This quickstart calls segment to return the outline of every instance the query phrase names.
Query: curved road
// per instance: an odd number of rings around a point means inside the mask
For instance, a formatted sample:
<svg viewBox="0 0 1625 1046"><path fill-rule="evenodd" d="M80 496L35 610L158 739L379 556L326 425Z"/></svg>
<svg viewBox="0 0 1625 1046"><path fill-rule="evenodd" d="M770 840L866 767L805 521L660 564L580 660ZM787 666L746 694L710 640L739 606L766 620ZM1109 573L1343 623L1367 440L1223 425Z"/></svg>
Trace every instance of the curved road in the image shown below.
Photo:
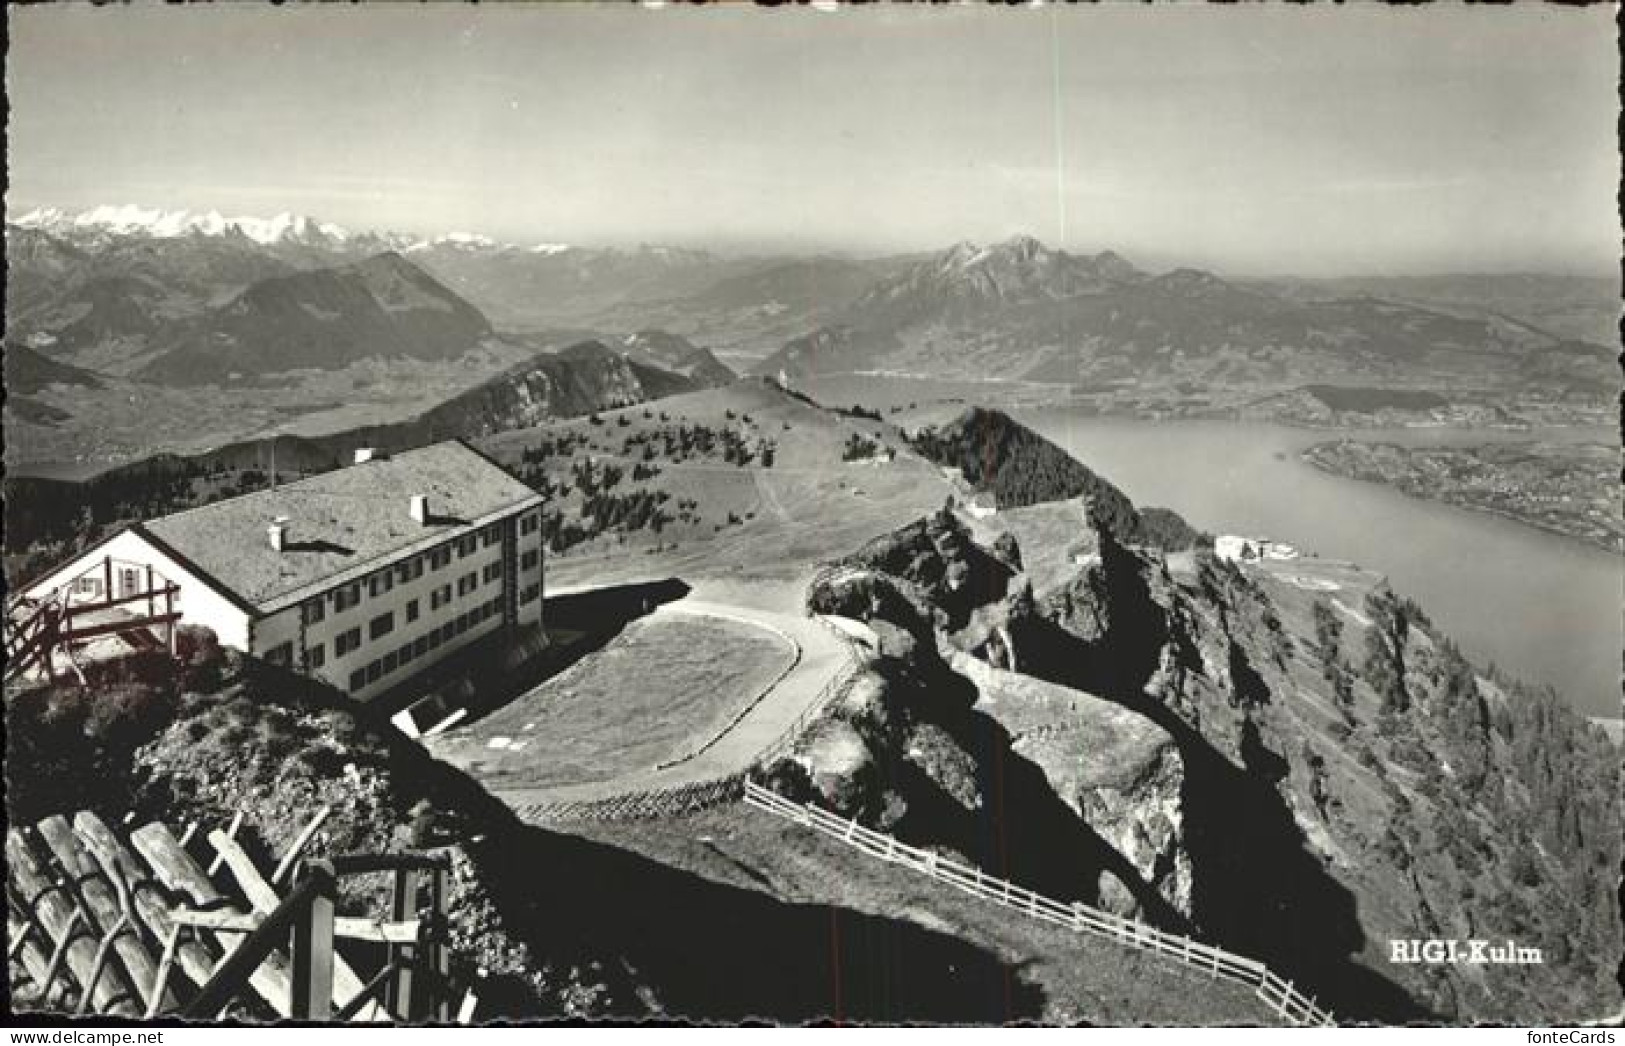
<svg viewBox="0 0 1625 1046"><path fill-rule="evenodd" d="M719 736L700 742L704 751L662 768L652 767L605 780L588 783L531 788L488 787L491 793L517 811L528 807L599 801L625 795L716 780L746 769L825 695L827 686L851 666L849 647L831 630L813 618L734 603L719 603L697 599L692 595L660 607L650 616L696 614L720 617L765 628L792 642L798 652L793 664L779 680Z"/></svg>

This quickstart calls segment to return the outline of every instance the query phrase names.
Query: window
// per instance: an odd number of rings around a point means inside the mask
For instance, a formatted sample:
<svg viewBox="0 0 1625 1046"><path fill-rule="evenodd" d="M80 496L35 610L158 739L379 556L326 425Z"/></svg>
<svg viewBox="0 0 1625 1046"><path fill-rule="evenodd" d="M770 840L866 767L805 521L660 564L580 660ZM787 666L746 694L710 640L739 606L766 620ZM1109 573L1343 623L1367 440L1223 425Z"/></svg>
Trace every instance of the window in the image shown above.
<svg viewBox="0 0 1625 1046"><path fill-rule="evenodd" d="M452 545L449 543L434 550L430 554L430 569L437 570L450 564L452 556Z"/></svg>
<svg viewBox="0 0 1625 1046"><path fill-rule="evenodd" d="M138 569L131 567L123 567L120 572L121 594L126 595L134 594L142 590Z"/></svg>
<svg viewBox="0 0 1625 1046"><path fill-rule="evenodd" d="M398 663L403 666L410 662L414 658L413 643L406 643L395 652L398 659Z"/></svg>
<svg viewBox="0 0 1625 1046"><path fill-rule="evenodd" d="M523 553L520 560L521 569L525 571L529 571L534 569L538 565L540 554L538 550L530 550Z"/></svg>
<svg viewBox="0 0 1625 1046"><path fill-rule="evenodd" d="M381 665L381 661L375 660L368 664L366 671L366 682L370 684L376 681L380 676L382 672Z"/></svg>
<svg viewBox="0 0 1625 1046"><path fill-rule="evenodd" d="M360 588L359 583L351 583L334 591L334 607L335 613L343 611L358 604L360 600Z"/></svg>
<svg viewBox="0 0 1625 1046"><path fill-rule="evenodd" d="M478 584L478 575L472 572L459 579L457 589L457 593L459 597L463 596L474 590Z"/></svg>
<svg viewBox="0 0 1625 1046"><path fill-rule="evenodd" d="M382 673L387 674L391 673L398 667L399 661L398 652L391 651L382 658Z"/></svg>
<svg viewBox="0 0 1625 1046"><path fill-rule="evenodd" d="M501 538L501 525L498 523L493 523L482 529L480 536L482 547L488 547Z"/></svg>
<svg viewBox="0 0 1625 1046"><path fill-rule="evenodd" d="M540 585L532 585L526 587L522 592L519 598L519 604L524 605L534 601L539 597L541 589Z"/></svg>
<svg viewBox="0 0 1625 1046"><path fill-rule="evenodd" d="M349 683L349 689L353 691L361 688L366 682L365 673L365 669L359 669L351 673Z"/></svg>
<svg viewBox="0 0 1625 1046"><path fill-rule="evenodd" d="M416 579L422 576L424 569L423 556L415 556L410 559L402 562L395 567L395 579L397 583L405 583Z"/></svg>
<svg viewBox="0 0 1625 1046"><path fill-rule="evenodd" d="M361 642L361 636L359 626L348 630L338 635L335 640L335 656L343 656L358 648Z"/></svg>
<svg viewBox="0 0 1625 1046"><path fill-rule="evenodd" d="M390 571L384 570L372 576L369 581L370 595L375 598L390 591L393 586L393 577Z"/></svg>
<svg viewBox="0 0 1625 1046"><path fill-rule="evenodd" d="M469 535L458 540L457 547L459 557L465 557L474 553L477 548L477 535Z"/></svg>
<svg viewBox="0 0 1625 1046"><path fill-rule="evenodd" d="M307 626L320 622L325 618L325 604L321 596L308 601L303 605L304 623Z"/></svg>
<svg viewBox="0 0 1625 1046"><path fill-rule="evenodd" d="M291 664L292 654L292 642L284 642L268 650L265 655L265 660L272 665L285 666Z"/></svg>
<svg viewBox="0 0 1625 1046"><path fill-rule="evenodd" d="M441 630L438 628L429 634L429 649L436 649L440 646L443 640Z"/></svg>
<svg viewBox="0 0 1625 1046"><path fill-rule="evenodd" d="M102 587L101 579L94 577L79 577L74 584L75 591L81 594L92 595L98 595Z"/></svg>
<svg viewBox="0 0 1625 1046"><path fill-rule="evenodd" d="M502 565L500 561L496 561L486 565L483 571L483 582L488 583L500 579L502 572Z"/></svg>
<svg viewBox="0 0 1625 1046"><path fill-rule="evenodd" d="M318 643L309 649L308 654L309 666L314 669L320 669L325 665L326 657L325 645Z"/></svg>
<svg viewBox="0 0 1625 1046"><path fill-rule="evenodd" d="M419 602L416 598L406 603L405 612L405 618L408 623L417 621L419 614Z"/></svg>
<svg viewBox="0 0 1625 1046"><path fill-rule="evenodd" d="M539 526L539 514L532 512L526 514L520 518L519 527L519 533L522 535L527 535L536 531Z"/></svg>
<svg viewBox="0 0 1625 1046"><path fill-rule="evenodd" d="M451 587L449 583L438 588L431 593L431 610L437 610L450 602L452 598Z"/></svg>
<svg viewBox="0 0 1625 1046"><path fill-rule="evenodd" d="M369 625L369 639L376 640L392 631L394 627L394 615L392 611L373 618Z"/></svg>
<svg viewBox="0 0 1625 1046"><path fill-rule="evenodd" d="M428 651L430 644L428 636L421 636L412 644L414 657L421 657Z"/></svg>

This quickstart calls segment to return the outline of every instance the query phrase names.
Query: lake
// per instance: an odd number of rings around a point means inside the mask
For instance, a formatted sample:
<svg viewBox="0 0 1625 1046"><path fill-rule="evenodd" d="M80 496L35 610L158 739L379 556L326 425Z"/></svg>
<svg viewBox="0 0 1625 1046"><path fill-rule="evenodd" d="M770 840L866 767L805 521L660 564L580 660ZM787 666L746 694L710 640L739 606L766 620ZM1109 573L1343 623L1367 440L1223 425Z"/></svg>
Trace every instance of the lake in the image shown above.
<svg viewBox="0 0 1625 1046"><path fill-rule="evenodd" d="M1012 414L1118 485L1138 504L1167 506L1208 532L1268 535L1331 558L1346 559L1387 575L1396 590L1413 598L1475 659L1492 661L1527 681L1552 684L1587 716L1620 715L1621 607L1625 559L1497 517L1415 499L1379 485L1337 478L1305 464L1297 455L1312 443L1335 438L1361 438L1414 445L1559 438L1612 443L1618 436L1606 430L1473 431L1406 428L1317 432L1261 423L1206 421L1153 422L1103 418L1059 407L1012 410Z"/></svg>

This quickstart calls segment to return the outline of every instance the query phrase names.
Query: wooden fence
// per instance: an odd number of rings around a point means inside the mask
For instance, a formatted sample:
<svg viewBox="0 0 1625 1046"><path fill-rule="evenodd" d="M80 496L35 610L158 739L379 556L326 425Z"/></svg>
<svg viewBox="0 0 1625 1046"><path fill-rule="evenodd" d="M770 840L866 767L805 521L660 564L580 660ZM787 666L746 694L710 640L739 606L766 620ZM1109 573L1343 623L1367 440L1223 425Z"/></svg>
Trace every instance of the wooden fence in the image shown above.
<svg viewBox="0 0 1625 1046"><path fill-rule="evenodd" d="M188 849L196 824L177 839L163 823L146 824L124 835L90 812L44 818L32 830L13 826L6 833L8 953L15 1009L135 1018L178 1017L208 1021L228 1011L282 1018L347 1021L450 1020L455 999L446 915L449 862L442 856L410 854L350 855L319 862L303 860L302 853L328 812L323 807L267 877L238 842L239 815L228 829L205 833L216 857L205 865ZM338 877L378 873L394 875L393 909L387 918L336 916L334 909ZM386 962L364 978L337 949L338 939L385 946ZM468 991L456 1016L466 1024L478 1002Z"/></svg>
<svg viewBox="0 0 1625 1046"><path fill-rule="evenodd" d="M797 804L747 779L744 788L744 803L822 833L866 854L905 866L977 897L1052 925L1102 936L1135 948L1166 956L1202 972L1246 985L1280 1017L1296 1025L1336 1025L1333 1015L1256 961L1080 903L1064 904L1013 883L986 874L982 870L903 843L811 804Z"/></svg>

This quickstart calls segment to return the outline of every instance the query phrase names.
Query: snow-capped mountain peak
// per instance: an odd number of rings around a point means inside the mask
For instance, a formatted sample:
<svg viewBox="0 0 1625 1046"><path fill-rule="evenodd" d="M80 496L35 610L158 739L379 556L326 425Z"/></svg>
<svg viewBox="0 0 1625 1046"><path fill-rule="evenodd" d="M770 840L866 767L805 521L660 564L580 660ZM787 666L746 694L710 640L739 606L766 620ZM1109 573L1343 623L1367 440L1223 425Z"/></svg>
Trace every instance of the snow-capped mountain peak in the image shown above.
<svg viewBox="0 0 1625 1046"><path fill-rule="evenodd" d="M7 221L12 225L35 230L75 244L96 246L125 237L169 238L239 236L266 247L294 246L336 250L459 251L476 252L525 251L542 255L558 254L571 249L567 244L545 242L527 246L497 240L476 232L456 231L429 238L388 231L356 231L303 214L284 211L268 218L253 216L228 217L217 211L169 210L126 204L103 205L76 212L56 207L40 207Z"/></svg>
<svg viewBox="0 0 1625 1046"><path fill-rule="evenodd" d="M331 246L347 243L352 237L342 226L323 222L306 215L284 212L267 219L251 216L227 217L216 211L167 210L128 204L99 206L75 213L53 207L39 208L17 218L15 224L74 240L130 236L143 236L166 239L195 235L208 236L241 235L261 245L296 244Z"/></svg>

